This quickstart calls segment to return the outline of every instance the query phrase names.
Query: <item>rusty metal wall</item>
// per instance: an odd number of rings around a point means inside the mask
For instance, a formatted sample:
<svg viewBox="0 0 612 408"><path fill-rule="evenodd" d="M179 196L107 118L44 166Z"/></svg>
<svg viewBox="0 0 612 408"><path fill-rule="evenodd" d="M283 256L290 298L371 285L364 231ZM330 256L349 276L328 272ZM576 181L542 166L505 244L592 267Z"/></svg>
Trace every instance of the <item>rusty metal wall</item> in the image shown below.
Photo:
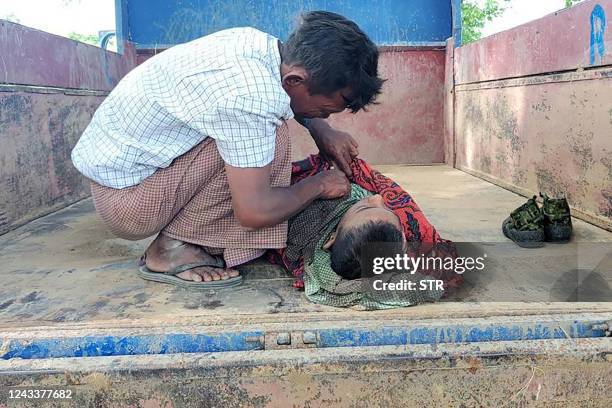
<svg viewBox="0 0 612 408"><path fill-rule="evenodd" d="M455 50L454 141L456 148L456 167L525 195L535 194L540 191L557 196L566 195L577 216L606 229L612 229L612 101L612 33L607 16L612 15L612 0L586 1L574 7ZM600 22L601 15L607 23Z"/></svg>
<svg viewBox="0 0 612 408"><path fill-rule="evenodd" d="M0 20L0 83L32 85L46 87L110 91L116 84L134 65L134 50L130 47L126 47L124 56L122 55L93 46L3 20Z"/></svg>
<svg viewBox="0 0 612 408"><path fill-rule="evenodd" d="M121 55L6 21L0 21L0 235L30 220L65 206L87 196L89 192L88 185L71 164L70 151L89 122L95 110L115 84L135 65L135 53L132 48L126 46L126 53Z"/></svg>
<svg viewBox="0 0 612 408"><path fill-rule="evenodd" d="M612 64L612 29L609 24L612 14L612 0L587 0L571 8L562 10L507 31L495 34L476 42L458 48L456 54L456 82L462 84L569 70L574 70L579 67L585 68Z"/></svg>
<svg viewBox="0 0 612 408"><path fill-rule="evenodd" d="M446 47L445 64L445 74L444 105L444 138L443 142L444 146L444 162L452 166L455 166L454 119L454 69L454 56L455 44L452 38L447 41Z"/></svg>
<svg viewBox="0 0 612 408"><path fill-rule="evenodd" d="M373 164L427 164L444 162L444 94L445 54L444 48L430 49L403 47L382 47L379 61L379 70L382 77L387 79L379 99L380 104L369 107L367 112L360 112L356 114L345 112L331 116L329 120L331 125L354 136L359 143L360 157ZM297 160L317 151L316 146L306 131L295 122L290 126L293 144L293 158Z"/></svg>
<svg viewBox="0 0 612 408"><path fill-rule="evenodd" d="M428 164L444 162L445 51L444 47L425 47L396 46L380 48L379 67L380 76L386 79L382 93L378 99L379 104L367 108L367 112L360 112L356 114L345 112L331 116L328 120L331 125L352 135L360 144L360 157L373 164ZM299 160L318 151L314 142L305 129L292 119L289 124L292 141L292 156L294 160ZM137 60L139 65L163 50L138 50Z"/></svg>

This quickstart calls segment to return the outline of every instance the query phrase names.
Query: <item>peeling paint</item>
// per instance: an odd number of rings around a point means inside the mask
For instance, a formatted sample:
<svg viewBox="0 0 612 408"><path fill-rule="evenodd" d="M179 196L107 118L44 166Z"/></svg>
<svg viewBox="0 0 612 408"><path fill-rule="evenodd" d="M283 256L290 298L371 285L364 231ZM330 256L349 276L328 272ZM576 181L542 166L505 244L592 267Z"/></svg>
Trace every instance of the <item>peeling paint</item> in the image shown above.
<svg viewBox="0 0 612 408"><path fill-rule="evenodd" d="M61 207L89 195L89 184L72 165L70 158L71 150L83 131L103 97L67 95L62 93L46 94L23 92L0 92L0 125L7 130L0 134L1 143L3 147L0 151L0 200L4 214L2 233L53 208ZM54 226L49 225L44 228L61 228L61 224Z"/></svg>
<svg viewBox="0 0 612 408"><path fill-rule="evenodd" d="M0 125L7 129L11 126L20 126L22 125L27 126L32 119L32 114L31 99L24 95L14 94L10 94L6 97L1 97L0 93ZM4 136L4 137L8 136L7 132L0 133L0 137Z"/></svg>
<svg viewBox="0 0 612 408"><path fill-rule="evenodd" d="M594 163L592 148L592 144L594 137L594 131L584 132L578 129L575 134L571 133L566 134L570 151L574 153L573 160L576 165L583 173L588 171Z"/></svg>
<svg viewBox="0 0 612 408"><path fill-rule="evenodd" d="M600 163L607 168L608 172L607 178L608 177L611 181L612 179L612 151L608 151L604 149L604 154L605 152L606 156L600 159Z"/></svg>
<svg viewBox="0 0 612 408"><path fill-rule="evenodd" d="M557 178L556 173L547 168L543 167L536 167L536 173L538 190L548 194L555 197L561 197L565 196L569 200L573 199L571 191L568 188L568 184L564 184Z"/></svg>
<svg viewBox="0 0 612 408"><path fill-rule="evenodd" d="M519 137L517 131L518 123L517 119L509 105L505 95L500 98L495 100L491 108L492 119L498 124L499 131L495 134L497 138L507 141L513 153L518 153L523 147L523 142Z"/></svg>
<svg viewBox="0 0 612 408"><path fill-rule="evenodd" d="M612 175L609 156L612 149L612 125L609 119L609 112L612 105L612 93L597 94L597 90L611 86L612 78L594 78L590 80L517 85L500 81L492 88L461 88L456 94L455 121L457 156L457 164L472 169L536 194L541 191L553 196L567 196L572 206L589 215L591 220L603 219L602 226L611 225L609 206L606 192L612 190Z"/></svg>

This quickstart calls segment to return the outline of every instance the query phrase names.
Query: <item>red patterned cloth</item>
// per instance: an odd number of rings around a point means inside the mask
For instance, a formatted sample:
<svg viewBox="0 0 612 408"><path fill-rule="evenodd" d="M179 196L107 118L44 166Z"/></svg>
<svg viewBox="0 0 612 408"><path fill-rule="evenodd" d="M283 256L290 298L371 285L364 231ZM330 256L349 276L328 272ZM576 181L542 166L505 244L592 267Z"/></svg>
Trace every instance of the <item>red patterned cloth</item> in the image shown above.
<svg viewBox="0 0 612 408"><path fill-rule="evenodd" d="M457 252L454 244L450 241L441 238L434 227L428 220L412 197L395 182L371 167L361 159L356 159L351 163L352 177L352 182L373 193L381 195L387 207L397 215L401 222L408 243L418 243L418 253L427 254L435 247L436 256L457 258ZM292 170L291 185L320 171L329 169L330 164L318 155L312 155L301 161L292 163ZM296 279L293 287L304 288L303 276L304 272L303 258L297 262L291 262L284 255L284 249L268 251L268 259L275 263L279 263L289 270ZM438 270L419 271L423 274L445 281L444 288L451 289L459 287L463 280L462 275ZM417 254L409 251L409 255L416 256Z"/></svg>

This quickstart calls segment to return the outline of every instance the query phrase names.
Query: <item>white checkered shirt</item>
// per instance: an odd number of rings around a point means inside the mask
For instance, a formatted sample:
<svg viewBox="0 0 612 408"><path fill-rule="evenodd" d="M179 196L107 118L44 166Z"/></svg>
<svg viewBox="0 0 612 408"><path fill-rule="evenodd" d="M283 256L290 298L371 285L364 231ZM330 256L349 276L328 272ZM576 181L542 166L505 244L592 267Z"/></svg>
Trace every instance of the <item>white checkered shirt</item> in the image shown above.
<svg viewBox="0 0 612 408"><path fill-rule="evenodd" d="M227 164L237 167L262 167L270 163L274 156L276 128L293 116L290 106L290 99L281 85L280 65L281 61L276 38L253 28L236 28L218 32L171 48L148 60L127 74L101 104L72 152L72 160L76 168L87 177L104 186L122 188L137 184L160 168L168 167L174 159L183 154L207 137L214 138L220 154Z"/></svg>

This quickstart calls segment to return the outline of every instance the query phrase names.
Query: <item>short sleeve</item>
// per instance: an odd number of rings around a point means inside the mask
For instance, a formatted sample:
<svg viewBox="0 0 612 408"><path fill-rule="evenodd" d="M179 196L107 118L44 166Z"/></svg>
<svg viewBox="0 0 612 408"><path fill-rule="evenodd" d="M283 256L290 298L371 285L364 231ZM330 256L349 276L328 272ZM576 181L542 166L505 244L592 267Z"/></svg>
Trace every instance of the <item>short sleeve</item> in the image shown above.
<svg viewBox="0 0 612 408"><path fill-rule="evenodd" d="M271 110L266 102L255 97L235 96L224 100L217 105L217 119L211 123L213 137L216 141L217 148L221 156L226 163L235 167L263 167L267 165L273 160L275 151L276 130L282 121Z"/></svg>

